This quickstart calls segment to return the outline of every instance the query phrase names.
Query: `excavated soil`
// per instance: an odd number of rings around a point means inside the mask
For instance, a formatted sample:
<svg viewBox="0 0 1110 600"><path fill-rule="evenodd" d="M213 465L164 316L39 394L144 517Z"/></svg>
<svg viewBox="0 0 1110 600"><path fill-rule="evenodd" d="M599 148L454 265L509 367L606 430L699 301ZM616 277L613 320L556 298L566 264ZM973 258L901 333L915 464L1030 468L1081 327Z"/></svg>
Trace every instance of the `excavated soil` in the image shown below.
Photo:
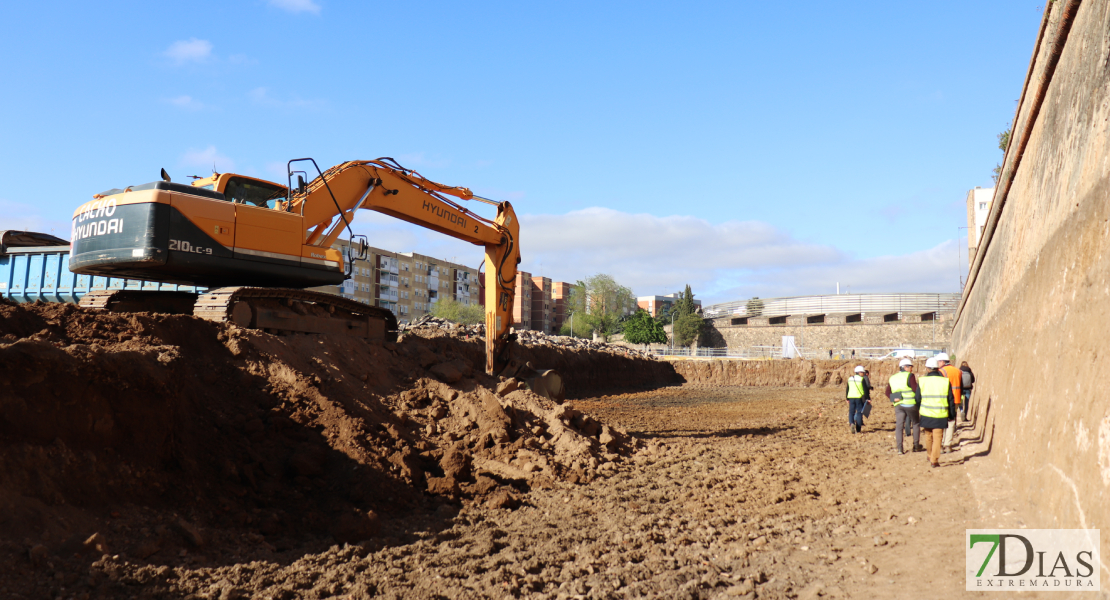
<svg viewBox="0 0 1110 600"><path fill-rule="evenodd" d="M672 363L676 372L688 383L740 386L819 387L842 387L853 373L856 366L862 366L869 371L872 385L885 389L885 382L899 369L897 360L811 360L807 359L775 360L675 359ZM924 359L916 359L918 372L923 372Z"/></svg>
<svg viewBox="0 0 1110 600"><path fill-rule="evenodd" d="M565 369L570 401L561 405L480 373L481 341L447 329L410 332L395 345L311 336L281 337L179 317L95 314L65 305L0 306L0 597L61 598L697 598L938 597L963 590L963 529L1016 524L1003 499L978 500L968 483L965 453L945 455L940 469L929 469L923 454L891 454L892 410L878 404L862 435L849 435L841 390L817 387L747 387L691 384L593 396L583 380L613 388L674 381L669 364L602 349L562 358L558 349L526 347L523 356L537 366ZM604 364L577 375L567 367Z"/></svg>

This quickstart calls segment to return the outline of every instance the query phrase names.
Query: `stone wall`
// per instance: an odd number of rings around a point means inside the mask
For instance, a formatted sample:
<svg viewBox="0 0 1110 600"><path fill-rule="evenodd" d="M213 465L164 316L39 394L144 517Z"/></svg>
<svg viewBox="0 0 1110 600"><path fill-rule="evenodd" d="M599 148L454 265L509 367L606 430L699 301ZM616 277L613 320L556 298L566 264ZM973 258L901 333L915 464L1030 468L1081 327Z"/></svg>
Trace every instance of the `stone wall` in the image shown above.
<svg viewBox="0 0 1110 600"><path fill-rule="evenodd" d="M697 346L704 348L726 348L742 350L756 346L779 346L783 336L795 336L795 344L802 348L816 350L833 350L859 348L892 348L949 349L953 324L953 315L940 314L936 321L922 321L920 315L907 315L900 321L884 322L882 316L864 316L860 322L845 322L845 315L827 315L825 323L806 324L806 316L787 317L785 325L769 325L766 318L751 318L748 325L732 325L730 318L709 319L705 321L705 329ZM644 349L670 348L669 344L634 345L625 343L621 334L609 336L609 343ZM670 325L665 325L664 329L670 336Z"/></svg>
<svg viewBox="0 0 1110 600"><path fill-rule="evenodd" d="M975 417L974 435L988 444L986 459L997 463L1010 476L1028 504L1031 528L1099 528L1110 511L1110 406L1104 390L1110 374L1107 345L1110 310L1110 180L1110 0L1066 1L1050 3L1015 119L1012 137L983 237L973 262L954 332L954 349L975 371L978 380L971 404ZM1102 557L1110 547L1110 536L1102 536ZM1103 558L1102 571L1110 573Z"/></svg>
<svg viewBox="0 0 1110 600"><path fill-rule="evenodd" d="M699 384L741 386L802 387L829 387L837 389L838 396L857 365L862 365L870 372L872 385L878 390L873 393L874 399L885 399L884 391L889 379L898 369L898 360L865 360L857 361L835 360L806 360L802 359L786 360L671 360L674 369L688 384ZM916 361L916 373L921 374L925 372L923 358Z"/></svg>
<svg viewBox="0 0 1110 600"><path fill-rule="evenodd" d="M794 336L796 345L803 348L824 350L846 348L889 348L898 347L947 349L951 338L953 320L942 315L937 322L921 322L918 316L916 322L868 322L835 324L737 325L725 325L729 320L723 319L707 322L708 327L700 342L702 347L726 347L740 349L756 346L780 345L783 336Z"/></svg>

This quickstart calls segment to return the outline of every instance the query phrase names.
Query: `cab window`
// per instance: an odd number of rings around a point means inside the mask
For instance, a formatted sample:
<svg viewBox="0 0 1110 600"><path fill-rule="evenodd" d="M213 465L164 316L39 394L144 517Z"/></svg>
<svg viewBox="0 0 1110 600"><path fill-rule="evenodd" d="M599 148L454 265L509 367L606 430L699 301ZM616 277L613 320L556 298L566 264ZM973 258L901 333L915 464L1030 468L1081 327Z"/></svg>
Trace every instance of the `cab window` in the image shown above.
<svg viewBox="0 0 1110 600"><path fill-rule="evenodd" d="M275 208L277 200L283 200L286 196L286 191L284 187L259 181L233 177L225 184L224 195L228 201L240 204L249 204L260 207Z"/></svg>

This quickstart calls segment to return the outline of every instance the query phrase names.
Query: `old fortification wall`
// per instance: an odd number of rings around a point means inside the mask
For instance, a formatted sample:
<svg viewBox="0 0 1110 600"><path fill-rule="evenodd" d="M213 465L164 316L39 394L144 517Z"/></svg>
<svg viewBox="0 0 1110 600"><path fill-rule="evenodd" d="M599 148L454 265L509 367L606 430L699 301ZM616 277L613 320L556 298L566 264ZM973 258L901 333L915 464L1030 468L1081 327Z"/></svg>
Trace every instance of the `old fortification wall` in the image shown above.
<svg viewBox="0 0 1110 600"><path fill-rule="evenodd" d="M805 325L719 325L708 327L702 338L700 346L709 347L747 348L753 346L781 344L783 336L795 336L796 345L810 349L871 348L903 347L914 348L948 348L953 321L948 319L935 322L895 323L813 324Z"/></svg>
<svg viewBox="0 0 1110 600"><path fill-rule="evenodd" d="M1110 372L1106 343L1110 304L1110 136L1110 2L1104 0L1050 2L1023 93L983 241L973 261L969 281L954 330L955 353L974 367L978 380L972 403L977 434L990 442L987 458L1003 466L1027 499L1036 518L1028 527L1095 528L1106 525L1110 510L1110 406L1104 388ZM1103 536L1103 555L1108 549L1107 536Z"/></svg>
<svg viewBox="0 0 1110 600"><path fill-rule="evenodd" d="M825 323L806 323L805 316L787 318L786 324L770 325L767 318L753 318L750 324L732 325L729 318L707 319L698 346L704 348L725 348L741 350L757 346L779 346L783 336L794 336L796 345L808 349L823 351L856 348L905 348L950 349L954 321L952 314L942 314L934 321L922 321L920 315L907 316L902 321L884 322L882 316L864 318L861 322L845 323L843 317L834 317ZM643 345L625 344L622 335L617 334L609 337L610 343L643 349ZM667 348L670 344L651 344L650 349ZM663 328L670 335L670 325Z"/></svg>

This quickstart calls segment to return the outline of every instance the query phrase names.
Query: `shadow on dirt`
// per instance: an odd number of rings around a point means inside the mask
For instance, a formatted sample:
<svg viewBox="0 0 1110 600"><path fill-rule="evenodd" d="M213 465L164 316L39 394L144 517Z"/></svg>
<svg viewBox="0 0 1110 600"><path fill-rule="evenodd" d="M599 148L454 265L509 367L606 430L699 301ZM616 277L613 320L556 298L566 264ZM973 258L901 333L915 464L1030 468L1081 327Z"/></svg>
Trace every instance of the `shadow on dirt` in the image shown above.
<svg viewBox="0 0 1110 600"><path fill-rule="evenodd" d="M657 439L680 438L702 439L709 438L736 438L759 437L777 434L794 428L789 426L779 427L735 428L715 431L686 433L682 432L634 432L629 435L639 439Z"/></svg>

